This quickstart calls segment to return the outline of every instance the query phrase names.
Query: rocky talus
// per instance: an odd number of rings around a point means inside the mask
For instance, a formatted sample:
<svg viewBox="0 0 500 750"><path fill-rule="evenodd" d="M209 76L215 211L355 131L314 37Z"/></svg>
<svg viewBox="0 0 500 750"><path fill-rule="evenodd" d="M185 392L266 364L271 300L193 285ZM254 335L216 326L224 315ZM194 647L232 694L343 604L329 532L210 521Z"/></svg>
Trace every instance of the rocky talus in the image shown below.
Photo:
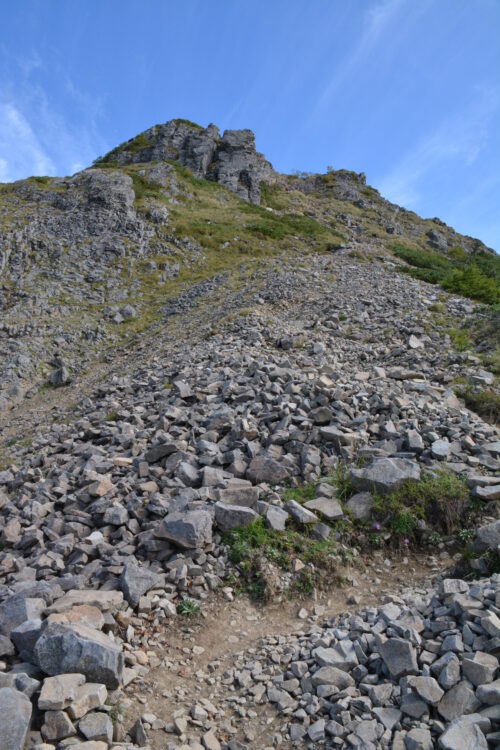
<svg viewBox="0 0 500 750"><path fill-rule="evenodd" d="M357 211L364 179L339 173L334 198L325 196L308 176L296 191L256 152L251 134L175 122L156 127L110 153L97 167L49 185L26 180L8 189L2 208L2 321L4 396L0 442L0 742L1 750L261 749L306 747L411 750L470 750L500 746L500 578L496 570L500 541L500 435L496 426L469 410L453 390L457 381L468 379L479 387L495 383L479 353L457 346L452 320L471 327L486 314L481 306L403 274L380 237L365 237L348 216L342 225L346 240L332 245L333 199ZM258 206L267 177L291 200L287 210ZM410 508L413 489L433 480L444 494ZM50 381L40 388L33 372L43 360L51 362ZM35 204L34 220L22 229L23 215Z"/></svg>

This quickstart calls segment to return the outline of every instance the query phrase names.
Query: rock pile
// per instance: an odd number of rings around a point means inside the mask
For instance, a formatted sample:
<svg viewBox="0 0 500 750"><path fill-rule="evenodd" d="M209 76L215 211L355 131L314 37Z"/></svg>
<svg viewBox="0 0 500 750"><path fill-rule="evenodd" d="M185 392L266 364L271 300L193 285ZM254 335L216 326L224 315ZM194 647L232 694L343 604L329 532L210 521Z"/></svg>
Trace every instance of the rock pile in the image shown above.
<svg viewBox="0 0 500 750"><path fill-rule="evenodd" d="M286 737L298 746L309 747L409 750L479 750L500 745L500 686L498 657L500 648L500 576L471 583L456 579L444 579L437 591L430 595L423 591L413 591L404 597L387 596L383 605L340 616L308 632L286 637L268 637L256 652L241 654L230 674L224 674L225 685L232 681L244 699L244 711L250 713L252 705L269 702L279 711L286 726Z"/></svg>

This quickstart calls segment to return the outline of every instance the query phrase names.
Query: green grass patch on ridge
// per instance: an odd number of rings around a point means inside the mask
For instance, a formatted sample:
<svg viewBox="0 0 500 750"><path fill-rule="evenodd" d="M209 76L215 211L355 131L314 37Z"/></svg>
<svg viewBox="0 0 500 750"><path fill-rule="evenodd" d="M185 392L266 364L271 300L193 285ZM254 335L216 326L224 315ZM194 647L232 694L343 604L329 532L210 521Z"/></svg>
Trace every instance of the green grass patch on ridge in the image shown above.
<svg viewBox="0 0 500 750"><path fill-rule="evenodd" d="M461 247L452 248L446 253L440 253L432 250L418 249L399 242L393 242L388 246L395 255L409 264L410 268L406 269L409 274L427 282L441 285L445 290L491 305L500 302L500 256L480 251L468 255Z"/></svg>

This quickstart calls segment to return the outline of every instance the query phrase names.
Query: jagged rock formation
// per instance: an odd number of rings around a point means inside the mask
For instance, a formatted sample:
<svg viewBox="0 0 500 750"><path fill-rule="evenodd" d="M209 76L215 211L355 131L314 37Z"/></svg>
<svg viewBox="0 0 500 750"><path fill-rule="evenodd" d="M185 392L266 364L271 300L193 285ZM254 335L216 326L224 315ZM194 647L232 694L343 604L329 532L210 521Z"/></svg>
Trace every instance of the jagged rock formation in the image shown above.
<svg viewBox="0 0 500 750"><path fill-rule="evenodd" d="M272 166L263 155L256 151L254 134L249 130L226 130L221 138L218 127L212 124L205 129L194 124L179 120L173 120L161 125L155 126L114 150L105 157L105 161L121 165L154 161L167 161L172 160L189 169L198 177L216 181L240 197L253 203L260 203L260 185L262 181L269 182L275 177Z"/></svg>

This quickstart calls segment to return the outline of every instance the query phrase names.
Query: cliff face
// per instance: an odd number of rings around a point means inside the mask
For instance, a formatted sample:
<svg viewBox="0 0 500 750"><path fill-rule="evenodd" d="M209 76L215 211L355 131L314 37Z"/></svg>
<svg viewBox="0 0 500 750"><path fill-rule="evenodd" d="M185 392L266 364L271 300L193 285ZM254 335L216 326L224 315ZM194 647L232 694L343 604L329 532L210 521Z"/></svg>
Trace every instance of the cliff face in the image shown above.
<svg viewBox="0 0 500 750"><path fill-rule="evenodd" d="M142 163L154 161L174 161L192 171L195 176L215 181L227 188L240 197L253 203L260 204L260 182L265 181L272 181L274 173L272 166L263 155L256 151L254 134L249 130L226 130L221 137L218 128L212 124L205 128L180 120L173 120L161 125L154 126L130 141L116 148L103 159L104 163L116 162L120 166L133 163Z"/></svg>

